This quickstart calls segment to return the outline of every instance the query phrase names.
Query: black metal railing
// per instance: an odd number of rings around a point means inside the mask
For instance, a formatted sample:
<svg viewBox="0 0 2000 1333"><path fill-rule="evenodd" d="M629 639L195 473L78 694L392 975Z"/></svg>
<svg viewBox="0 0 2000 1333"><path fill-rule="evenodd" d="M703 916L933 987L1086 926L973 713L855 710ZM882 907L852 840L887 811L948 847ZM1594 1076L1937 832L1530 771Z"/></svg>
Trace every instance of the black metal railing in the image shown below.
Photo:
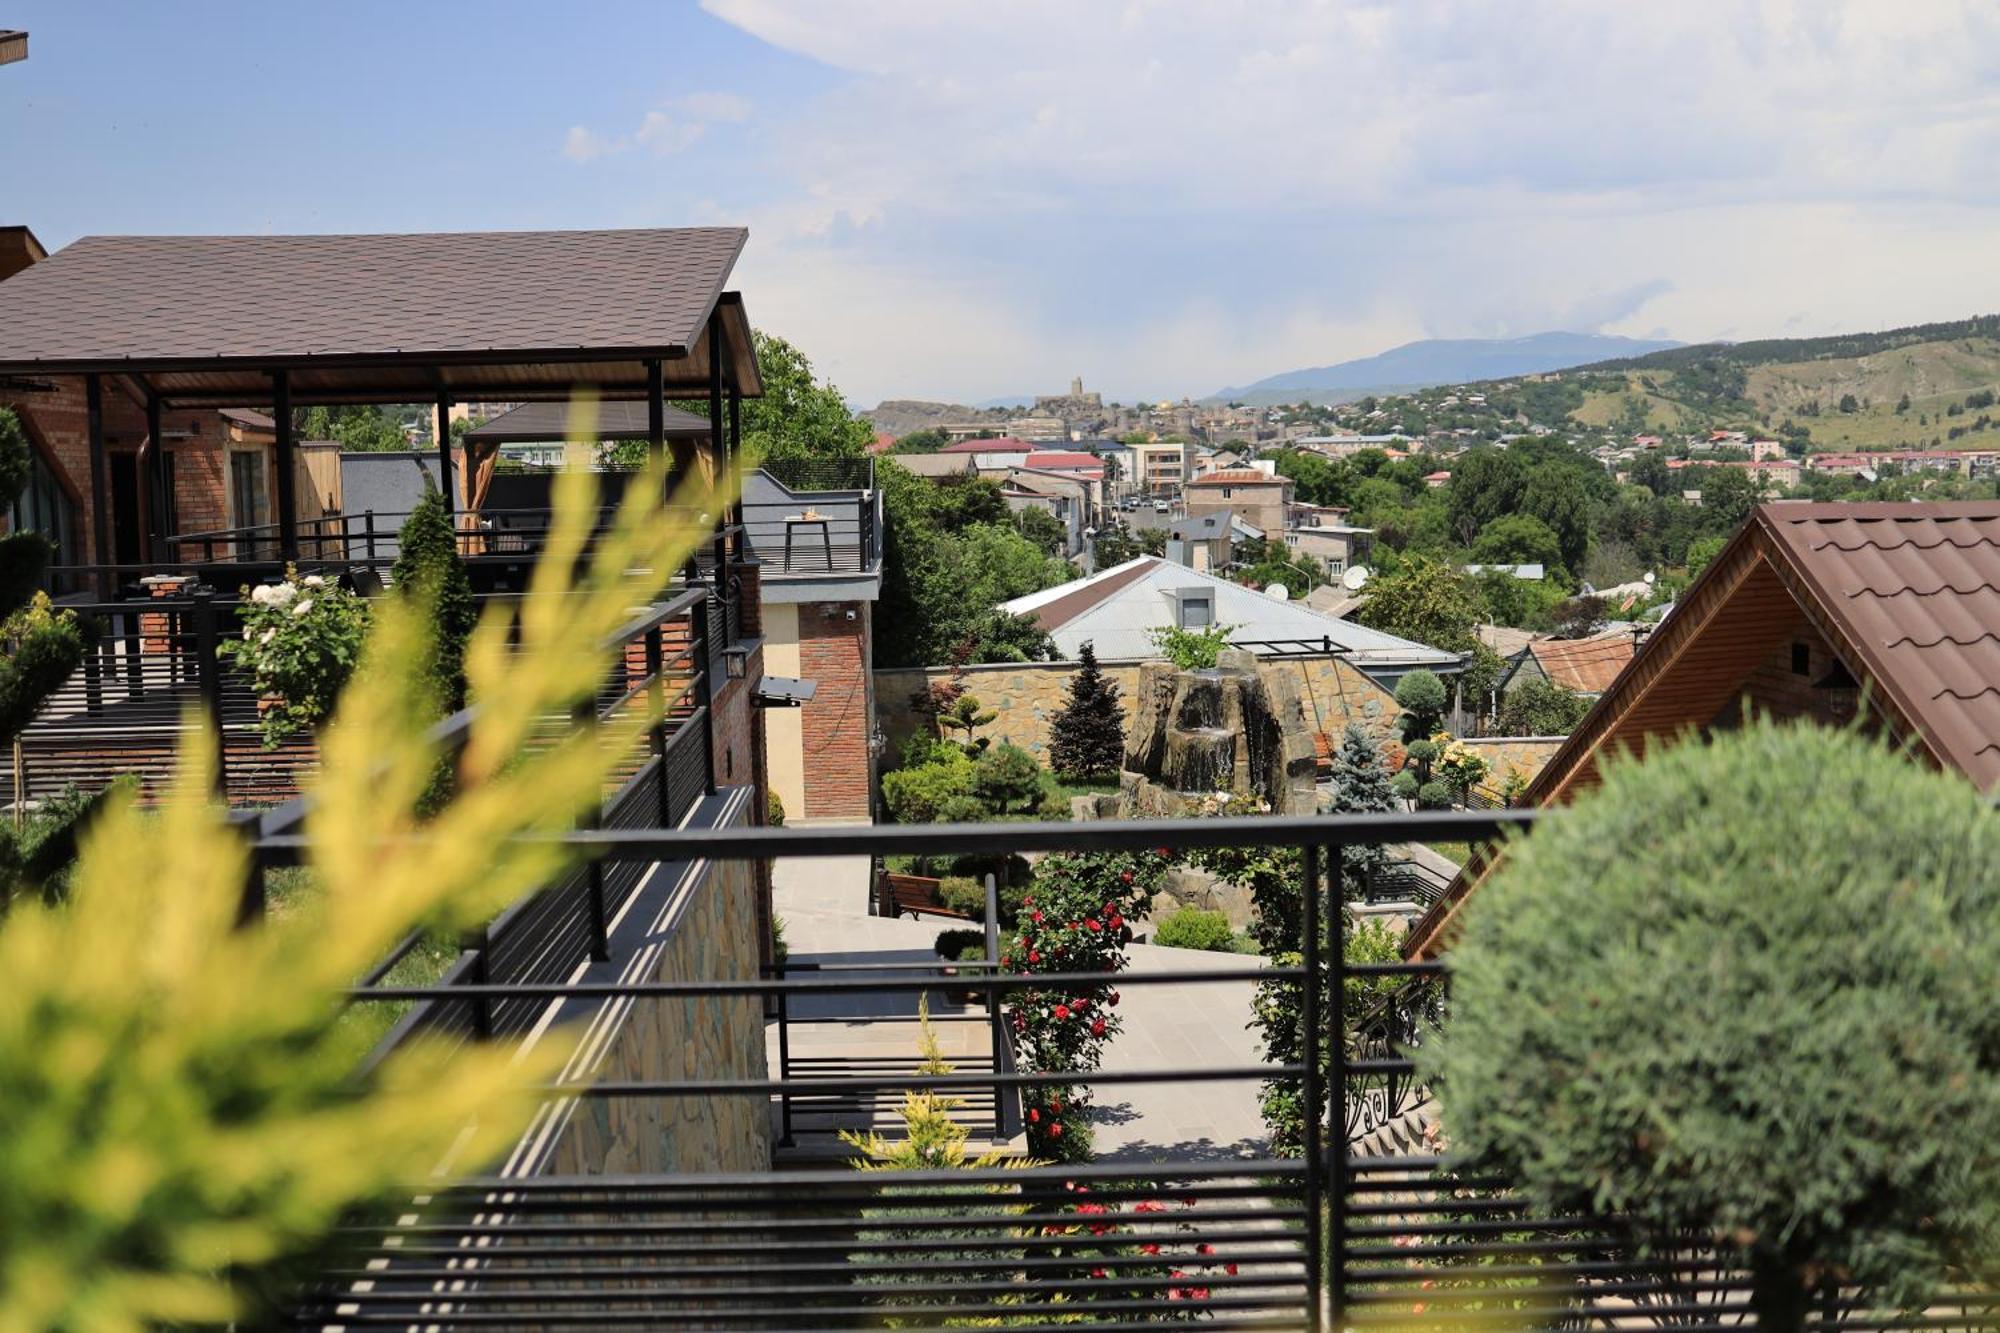
<svg viewBox="0 0 2000 1333"><path fill-rule="evenodd" d="M865 1098L919 1088L959 1094L1087 1082L1101 1089L1168 1084L1182 1097L1273 1078L1296 1080L1308 1112L1300 1157L1242 1156L1185 1143L1126 1160L952 1170L858 1172L847 1166L604 1176L488 1175L442 1189L417 1181L390 1219L359 1220L344 1234L349 1249L296 1310L299 1327L816 1329L987 1324L1052 1332L1079 1324L1121 1330L1192 1318L1227 1329L1750 1328L1747 1277L1709 1247L1644 1253L1616 1218L1540 1216L1501 1179L1440 1152L1427 1131L1397 1148L1392 1129L1429 1109L1411 1051L1449 1018L1448 965L1439 961L1346 963L1342 848L1415 842L1479 842L1533 824L1535 811L978 826L578 832L576 842L609 861L755 861L881 854L977 855L1233 845L1281 849L1305 889L1301 964L1264 967L1257 979L1297 987L1304 1020L1300 1061L1284 1067L1192 1053L1083 1075L967 1068L947 1075L779 1068L777 1077L702 1077L550 1086L550 1099L762 1099ZM809 997L921 993L946 984L999 998L1025 988L1100 984L1104 975L897 977L820 971L754 979L362 988L358 1001L653 1004L702 997L796 1004ZM1812 1314L1810 1328L1992 1329L2000 1298L1967 1291L1911 1317L1860 1316L1851 1292ZM1243 983L1243 970L1200 967L1119 972L1128 1007L1143 1006L1154 988ZM297 847L262 843L258 860L282 863Z"/></svg>

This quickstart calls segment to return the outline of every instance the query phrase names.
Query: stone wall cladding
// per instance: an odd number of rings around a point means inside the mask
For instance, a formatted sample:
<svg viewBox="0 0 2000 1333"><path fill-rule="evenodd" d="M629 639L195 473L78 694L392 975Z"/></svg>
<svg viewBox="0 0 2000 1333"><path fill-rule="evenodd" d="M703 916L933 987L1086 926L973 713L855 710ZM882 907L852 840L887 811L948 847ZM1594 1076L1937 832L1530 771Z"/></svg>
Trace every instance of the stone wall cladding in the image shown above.
<svg viewBox="0 0 2000 1333"><path fill-rule="evenodd" d="M1522 737L1466 738L1461 743L1488 761L1489 773L1484 784L1498 790L1504 788L1510 768L1518 770L1524 780L1532 781L1565 741L1566 737Z"/></svg>
<svg viewBox="0 0 2000 1333"><path fill-rule="evenodd" d="M769 1098L759 1095L687 1097L601 1097L581 1099L543 1169L550 1175L766 1171L771 1163ZM597 1075L603 1080L767 1079L762 1001L754 996L637 999L617 1026ZM698 873L651 976L662 982L754 979L759 965L755 876L752 866L739 862L710 862Z"/></svg>
<svg viewBox="0 0 2000 1333"><path fill-rule="evenodd" d="M868 665L868 608L865 603L804 603L798 606L800 675L817 683L816 695L802 710L805 818L868 818L874 782L869 741L873 726Z"/></svg>
<svg viewBox="0 0 2000 1333"><path fill-rule="evenodd" d="M962 684L1000 717L979 733L998 743L1010 741L1046 760L1049 727L1066 702L1068 679L1079 667L1073 662L971 666L963 669ZM1338 738L1348 721L1358 722L1376 741L1392 738L1398 710L1391 693L1349 664L1327 657L1263 659L1265 670L1294 674L1308 726ZM893 668L874 673L877 720L887 735L890 755L897 753L903 741L929 723L911 707L911 697L934 681L953 677L952 668ZM1139 683L1140 663L1118 663L1101 667L1129 704Z"/></svg>

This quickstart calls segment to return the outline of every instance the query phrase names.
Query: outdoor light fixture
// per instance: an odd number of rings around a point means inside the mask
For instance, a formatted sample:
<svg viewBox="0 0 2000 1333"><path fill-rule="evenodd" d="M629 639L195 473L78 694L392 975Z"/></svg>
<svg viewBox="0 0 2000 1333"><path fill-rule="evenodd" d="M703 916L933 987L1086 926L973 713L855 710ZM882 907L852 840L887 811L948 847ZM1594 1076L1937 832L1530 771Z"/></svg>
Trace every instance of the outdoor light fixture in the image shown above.
<svg viewBox="0 0 2000 1333"><path fill-rule="evenodd" d="M732 647L724 649L724 658L726 677L731 680L745 679L747 672L748 649L740 647Z"/></svg>

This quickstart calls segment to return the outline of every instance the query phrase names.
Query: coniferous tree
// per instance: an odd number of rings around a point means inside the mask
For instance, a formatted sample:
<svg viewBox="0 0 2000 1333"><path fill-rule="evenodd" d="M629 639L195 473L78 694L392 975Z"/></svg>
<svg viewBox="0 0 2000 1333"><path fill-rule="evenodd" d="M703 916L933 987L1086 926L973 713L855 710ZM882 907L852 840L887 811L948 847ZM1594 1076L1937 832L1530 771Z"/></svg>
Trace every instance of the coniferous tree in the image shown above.
<svg viewBox="0 0 2000 1333"><path fill-rule="evenodd" d="M1394 810L1398 804L1378 747L1363 728L1350 721L1333 759L1332 786L1332 813L1379 813ZM1361 896L1369 877L1377 873L1387 857L1380 845L1343 847L1343 886L1349 898Z"/></svg>
<svg viewBox="0 0 2000 1333"><path fill-rule="evenodd" d="M1068 680L1068 700L1051 725L1050 748L1051 766L1059 776L1073 780L1115 775L1122 766L1124 750L1124 718L1117 685L1104 676L1095 658L1093 646L1087 641L1079 653L1080 669Z"/></svg>
<svg viewBox="0 0 2000 1333"><path fill-rule="evenodd" d="M398 554L390 575L397 597L423 600L431 618L433 635L429 650L429 672L435 715L440 720L462 709L467 701L464 655L478 613L453 526L442 495L426 478L425 492L398 533ZM454 785L455 761L449 753L441 757L434 780L418 805L421 812L432 815L448 801Z"/></svg>

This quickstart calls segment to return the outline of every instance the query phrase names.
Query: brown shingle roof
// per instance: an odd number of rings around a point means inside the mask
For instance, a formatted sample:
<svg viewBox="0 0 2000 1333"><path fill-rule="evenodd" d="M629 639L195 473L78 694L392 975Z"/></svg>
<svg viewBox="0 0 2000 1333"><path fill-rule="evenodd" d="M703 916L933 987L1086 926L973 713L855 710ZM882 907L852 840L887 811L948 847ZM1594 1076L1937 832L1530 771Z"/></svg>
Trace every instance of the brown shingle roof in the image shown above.
<svg viewBox="0 0 2000 1333"><path fill-rule="evenodd" d="M1218 469L1188 482L1190 486L1267 484L1280 485L1288 483L1288 478L1267 474L1255 468Z"/></svg>
<svg viewBox="0 0 2000 1333"><path fill-rule="evenodd" d="M1594 695L1603 693L1635 653L1635 640L1627 630L1576 640L1536 640L1526 646L1551 681L1576 692Z"/></svg>
<svg viewBox="0 0 2000 1333"><path fill-rule="evenodd" d="M1962 770L1982 791L2000 786L2000 501L1934 504L1865 503L1774 506L1759 510L1758 519L1806 588L1863 660L1855 665L1875 679L1940 759Z"/></svg>
<svg viewBox="0 0 2000 1333"><path fill-rule="evenodd" d="M268 382L260 399L244 398L253 381L224 367L312 366L322 379L295 372L294 401L380 387L401 391L403 376L330 378L334 366L479 365L489 374L462 373L446 384L468 397L565 397L568 384L593 378L610 392L643 388L643 368L618 354L663 356L670 381L700 384L706 372L702 332L748 235L742 228L271 236L103 236L83 238L0 285L0 371L132 371L157 373L156 389L190 401L203 394L268 403ZM759 392L746 324L730 329L729 348L747 394ZM740 302L724 316L741 321Z"/></svg>
<svg viewBox="0 0 2000 1333"><path fill-rule="evenodd" d="M523 404L470 430L465 437L473 442L553 442L570 440L570 403L556 401ZM596 437L602 439L644 439L650 433L647 403L633 400L617 400L596 404ZM705 438L709 432L708 420L668 405L663 416L667 438Z"/></svg>

